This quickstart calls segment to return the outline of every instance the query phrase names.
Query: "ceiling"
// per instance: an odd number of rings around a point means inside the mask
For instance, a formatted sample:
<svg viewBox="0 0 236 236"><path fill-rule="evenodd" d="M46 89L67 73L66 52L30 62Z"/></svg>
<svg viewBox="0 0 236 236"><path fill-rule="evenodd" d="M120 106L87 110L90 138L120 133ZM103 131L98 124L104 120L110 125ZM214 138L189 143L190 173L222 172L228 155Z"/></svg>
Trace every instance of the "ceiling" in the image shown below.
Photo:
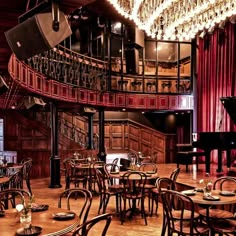
<svg viewBox="0 0 236 236"><path fill-rule="evenodd" d="M13 105L17 109L25 109L23 102L24 97L28 95L28 92L19 87L14 81L12 81L8 73L8 63L12 52L6 40L4 33L18 24L18 18L22 19L25 16L37 14L37 7L34 6L35 2L38 2L39 5L44 3L48 4L48 10L51 5L51 1L45 0L38 1L32 0L22 0L18 1L14 0L9 0L5 1L0 1L0 75L4 80L7 84L9 88L5 93L0 93L0 110L12 109ZM82 6L86 6L88 10L95 13L102 16L113 19L123 19L114 10L109 3L105 0L59 0L59 8L66 14L70 13L76 9Z"/></svg>

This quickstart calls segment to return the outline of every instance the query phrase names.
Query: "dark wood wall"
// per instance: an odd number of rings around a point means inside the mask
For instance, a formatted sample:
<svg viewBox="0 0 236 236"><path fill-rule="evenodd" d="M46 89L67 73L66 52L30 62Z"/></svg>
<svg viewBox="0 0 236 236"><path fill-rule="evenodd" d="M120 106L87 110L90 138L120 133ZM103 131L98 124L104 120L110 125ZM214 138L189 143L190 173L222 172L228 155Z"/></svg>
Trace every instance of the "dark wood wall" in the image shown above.
<svg viewBox="0 0 236 236"><path fill-rule="evenodd" d="M50 174L51 140L51 136L50 129L44 124L38 121L30 119L15 111L10 111L8 112L0 113L0 117L4 119L4 150L17 151L17 161L20 162L23 158L28 157L33 158L33 168L31 176L34 178L48 177ZM140 151L146 155L151 155L156 151L158 154L158 163L172 162L174 158L175 135L167 135L140 123L127 119L117 119L113 121L105 121L105 142L107 153L114 153L127 152L130 150ZM60 137L59 143L59 156L62 160L67 157L73 156L74 152L80 152L86 155L89 151L85 148L83 149L78 145L73 144L67 139ZM98 121L94 121L94 132L99 133ZM82 124L81 127L87 127L87 124ZM96 155L96 149L91 152ZM65 119L68 115L63 115ZM85 118L83 122L87 122ZM78 122L81 123L82 119Z"/></svg>

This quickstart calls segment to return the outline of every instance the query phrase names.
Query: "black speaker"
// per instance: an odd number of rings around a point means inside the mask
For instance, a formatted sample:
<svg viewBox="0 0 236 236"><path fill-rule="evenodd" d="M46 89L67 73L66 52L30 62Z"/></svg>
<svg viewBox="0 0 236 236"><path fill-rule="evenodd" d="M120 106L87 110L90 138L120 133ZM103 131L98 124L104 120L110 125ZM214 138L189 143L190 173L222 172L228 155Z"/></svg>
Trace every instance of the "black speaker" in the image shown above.
<svg viewBox="0 0 236 236"><path fill-rule="evenodd" d="M126 73L133 74L138 74L139 70L139 54L138 49L134 48L128 48L125 50L126 66Z"/></svg>
<svg viewBox="0 0 236 236"><path fill-rule="evenodd" d="M6 32L5 33L6 38L9 45L12 50L16 56L19 60L23 60L48 50L54 47L62 41L71 35L72 33L71 29L63 12L59 13L59 31L54 31L52 27L53 18L51 12L46 13L39 13L14 27Z"/></svg>
<svg viewBox="0 0 236 236"><path fill-rule="evenodd" d="M0 76L0 94L2 94L6 92L7 90L8 92L9 87L6 83L2 76Z"/></svg>
<svg viewBox="0 0 236 236"><path fill-rule="evenodd" d="M144 31L141 30L136 27L127 27L126 32L126 45L132 48L133 47L140 49L138 48L144 48Z"/></svg>

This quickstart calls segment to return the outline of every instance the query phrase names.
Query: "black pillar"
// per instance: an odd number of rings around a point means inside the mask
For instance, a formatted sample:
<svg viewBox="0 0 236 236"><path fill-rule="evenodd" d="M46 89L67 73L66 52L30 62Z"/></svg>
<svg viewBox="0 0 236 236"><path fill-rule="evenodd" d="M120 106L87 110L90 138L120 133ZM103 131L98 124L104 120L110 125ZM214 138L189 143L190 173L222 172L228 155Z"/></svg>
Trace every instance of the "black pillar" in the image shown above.
<svg viewBox="0 0 236 236"><path fill-rule="evenodd" d="M88 117L88 144L87 149L92 150L90 149L94 149L93 136L93 114L89 114Z"/></svg>
<svg viewBox="0 0 236 236"><path fill-rule="evenodd" d="M107 162L106 161L106 155L105 148L104 131L104 125L105 121L104 116L104 110L105 109L101 108L99 110L99 153L97 155L101 161Z"/></svg>
<svg viewBox="0 0 236 236"><path fill-rule="evenodd" d="M49 188L58 188L62 187L60 183L60 159L58 156L58 113L56 104L53 102L50 103L51 119L51 148L50 167L50 183Z"/></svg>

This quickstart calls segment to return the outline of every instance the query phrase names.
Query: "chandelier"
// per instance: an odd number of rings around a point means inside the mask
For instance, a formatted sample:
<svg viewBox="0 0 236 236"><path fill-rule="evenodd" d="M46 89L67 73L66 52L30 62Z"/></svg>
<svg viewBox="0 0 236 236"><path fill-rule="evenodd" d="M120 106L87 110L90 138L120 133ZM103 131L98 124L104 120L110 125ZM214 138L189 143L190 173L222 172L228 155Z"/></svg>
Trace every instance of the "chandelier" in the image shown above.
<svg viewBox="0 0 236 236"><path fill-rule="evenodd" d="M170 40L190 40L196 36L199 33L205 30L211 31L215 27L236 14L236 0L108 0L121 15L134 21L138 28L144 30L147 35L157 39Z"/></svg>

